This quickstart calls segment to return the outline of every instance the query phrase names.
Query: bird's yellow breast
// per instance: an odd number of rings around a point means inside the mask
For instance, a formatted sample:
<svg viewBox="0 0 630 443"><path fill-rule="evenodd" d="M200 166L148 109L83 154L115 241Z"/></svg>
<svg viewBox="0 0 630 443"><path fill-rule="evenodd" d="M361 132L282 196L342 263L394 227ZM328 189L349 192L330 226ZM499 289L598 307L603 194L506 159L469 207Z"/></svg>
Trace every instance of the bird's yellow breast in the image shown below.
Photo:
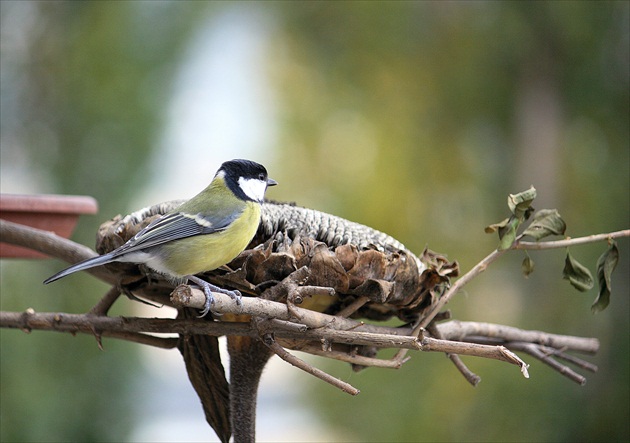
<svg viewBox="0 0 630 443"><path fill-rule="evenodd" d="M173 273L180 276L196 274L216 269L228 263L238 256L247 246L254 236L260 223L261 211L260 204L248 201L240 217L236 220L225 230L205 235L199 235L178 240L164 245L165 257L177 257L176 261L172 259L166 259L164 263Z"/></svg>

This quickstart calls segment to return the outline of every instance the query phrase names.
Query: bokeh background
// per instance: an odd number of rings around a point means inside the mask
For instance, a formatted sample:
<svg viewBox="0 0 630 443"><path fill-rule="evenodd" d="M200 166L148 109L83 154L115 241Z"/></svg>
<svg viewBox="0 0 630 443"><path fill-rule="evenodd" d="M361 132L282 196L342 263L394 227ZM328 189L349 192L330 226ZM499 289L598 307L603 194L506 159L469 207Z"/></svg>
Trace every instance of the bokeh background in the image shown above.
<svg viewBox="0 0 630 443"><path fill-rule="evenodd" d="M457 260L466 271L496 246L496 238L483 234L483 227L506 217L506 195L534 185L538 190L537 208L559 208L573 237L629 227L629 102L630 4L626 2L216 2L156 1L113 2L1 1L0 6L1 192L93 195L101 205L99 215L83 217L73 240L92 246L98 225L115 215L169 199L190 197L204 187L223 160L241 157L263 162L280 185L268 195L339 215L388 232L419 254L426 245ZM528 280L520 277L521 254L510 254L467 287L449 306L456 319L495 322L525 328L600 338L601 352L589 359L601 367L581 388L529 357L531 379L524 380L516 369L500 362L464 359L484 380L472 389L442 354L417 354L400 370L371 369L355 374L347 365L318 360L312 362L362 389L359 397L350 397L278 361L271 364L263 377L257 435L263 441L626 441L630 440L628 239L623 239L610 309L593 316L589 310L597 292L577 293L561 278L564 250L531 254L538 268ZM5 441L204 441L216 439L204 418L177 351L150 350L137 345L105 339L103 353L91 337L1 330L0 440ZM1 261L1 309L85 312L107 288L88 275L76 275L45 288L38 283L64 265L57 261ZM115 307L114 314L172 316L172 310L147 308L124 299ZM605 244L572 248L573 255L592 269Z"/></svg>

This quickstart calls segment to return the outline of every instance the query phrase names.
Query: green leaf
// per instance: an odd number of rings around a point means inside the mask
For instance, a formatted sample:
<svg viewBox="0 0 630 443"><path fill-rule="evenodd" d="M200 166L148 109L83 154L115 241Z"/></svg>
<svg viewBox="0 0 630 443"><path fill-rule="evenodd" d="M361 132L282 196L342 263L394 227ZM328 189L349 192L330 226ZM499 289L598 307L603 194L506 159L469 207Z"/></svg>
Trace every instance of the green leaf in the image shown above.
<svg viewBox="0 0 630 443"><path fill-rule="evenodd" d="M521 267L523 275L527 278L534 270L534 262L529 255L526 255L526 256L523 261Z"/></svg>
<svg viewBox="0 0 630 443"><path fill-rule="evenodd" d="M582 292L588 291L593 287L594 283L592 275L589 270L571 256L570 252L567 249L567 254L565 262L565 266L563 272L563 278L569 280L570 284L578 290Z"/></svg>
<svg viewBox="0 0 630 443"><path fill-rule="evenodd" d="M518 219L522 220L527 219L533 210L533 208L531 208L531 204L536 197L537 194L535 189L532 185L528 190L515 194L510 194L508 197L508 206L510 210Z"/></svg>
<svg viewBox="0 0 630 443"><path fill-rule="evenodd" d="M520 220L514 216L513 216L508 219L508 223L498 231L500 242L498 249L503 250L509 249L513 244L516 239L517 234L517 230L520 224Z"/></svg>
<svg viewBox="0 0 630 443"><path fill-rule="evenodd" d="M517 231L521 223L530 216L534 209L530 206L536 195L536 189L531 186L529 190L516 194L510 194L508 197L508 206L513 214L509 218L497 223L490 225L485 228L486 233L498 232L500 243L497 249L502 250L509 249L515 242L517 235Z"/></svg>
<svg viewBox="0 0 630 443"><path fill-rule="evenodd" d="M595 313L603 310L609 305L611 290L611 276L618 262L619 257L619 253L616 242L612 240L609 245L608 249L600 256L597 262L597 273L599 288L598 296L591 307L591 310Z"/></svg>
<svg viewBox="0 0 630 443"><path fill-rule="evenodd" d="M514 216L511 217L503 220L503 221L488 226L483 230L487 233L491 233L498 232L500 243L498 249L501 250L510 248L514 242L516 238L516 232L521 222Z"/></svg>
<svg viewBox="0 0 630 443"><path fill-rule="evenodd" d="M564 235L566 228L566 224L556 209L543 209L536 212L531 223L523 233L525 235L532 237L537 241L550 235Z"/></svg>

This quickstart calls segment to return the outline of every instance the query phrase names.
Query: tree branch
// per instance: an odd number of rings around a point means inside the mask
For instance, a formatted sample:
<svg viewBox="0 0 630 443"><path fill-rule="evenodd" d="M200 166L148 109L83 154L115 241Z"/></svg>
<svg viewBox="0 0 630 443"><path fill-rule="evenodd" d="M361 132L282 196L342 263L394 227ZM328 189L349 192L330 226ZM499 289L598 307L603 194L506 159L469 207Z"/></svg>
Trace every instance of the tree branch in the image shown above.
<svg viewBox="0 0 630 443"><path fill-rule="evenodd" d="M613 232L555 241L537 242L521 242L523 235L519 235L516 240L510 248L503 250L496 250L492 252L483 259L469 271L457 280L440 298L434 305L431 310L419 323L419 327L426 328L440 311L461 288L487 269L487 267L508 251L517 249L530 250L538 250L558 248L562 248L574 245L579 245L604 241L613 238L630 237L630 230L624 230Z"/></svg>
<svg viewBox="0 0 630 443"><path fill-rule="evenodd" d="M38 229L0 219L0 237L3 242L13 244L32 249L73 264L98 255L92 249L59 236L51 232ZM117 284L116 277L104 267L100 267L92 268L86 271L103 281L112 284Z"/></svg>
<svg viewBox="0 0 630 443"><path fill-rule="evenodd" d="M617 238L630 237L630 230L623 230L614 232L599 234L575 238L569 238L561 240L540 242L516 242L512 248L513 249L530 250L539 250L560 248L604 241Z"/></svg>
<svg viewBox="0 0 630 443"><path fill-rule="evenodd" d="M553 357L561 358L586 370L597 370L594 365L566 354L565 349L593 354L600 346L596 339L551 334L539 331L526 331L511 327L485 323L452 321L436 324L435 320L446 303L465 285L510 249L538 249L558 248L630 236L630 230L549 242L521 242L519 236L511 248L491 253L453 284L438 300L426 316L413 328L379 326L345 318L368 301L365 297L358 299L344 310L341 315L333 316L256 297L243 297L242 306L223 294L216 294L212 308L215 313L246 314L256 319L266 319L264 323L273 328L271 340L268 333L262 334L255 324L187 319L161 319L110 317L104 316L121 292L114 286L88 314L38 313L28 309L25 313L0 312L0 327L18 328L28 332L35 329L75 333L79 332L94 335L100 344L100 335L166 348L176 347L177 338L157 337L152 333L234 335L267 338L267 346L287 361L334 384L347 392L355 389L327 374L323 375L316 369L289 353L285 347L350 362L357 365L397 368L403 364L405 350L445 352L471 383L476 384L479 378L465 367L457 355L468 355L496 359L519 366L523 375L527 377L527 365L509 350L521 350L545 362L562 374L583 385L585 378L555 361ZM52 233L0 220L0 233L2 241L34 249L72 263L94 256L94 252L88 248L57 236ZM173 291L170 301L177 307L202 308L206 297L201 291L182 285ZM400 348L400 352L391 361L356 355L357 346ZM102 267L89 270L97 278L116 285L117 277ZM296 286L294 296L307 295L311 292L332 294L330 288ZM139 290L136 295L151 298L152 293Z"/></svg>
<svg viewBox="0 0 630 443"><path fill-rule="evenodd" d="M295 307L308 322L325 326L314 329L290 321L287 305L252 297L244 297L241 306L225 294L215 293L214 312L255 315L259 318L285 319L288 325L274 330L274 338L283 339L286 346L292 346L291 340L310 343L328 342L333 344L373 346L379 348L399 348L492 358L519 366L523 375L527 376L527 365L508 349L509 342L531 343L559 350L574 350L582 352L595 352L600 344L594 339L551 334L538 331L526 331L510 327L485 323L451 321L435 325L443 339L432 338L423 333L418 337L410 336L411 328L395 328L365 324L354 320L340 318ZM156 340L145 333L168 333L183 334L232 335L260 337L260 329L249 323L206 321L202 319L157 319L97 316L89 314L40 313L29 310L23 313L0 312L0 327L21 329L28 332L34 329L109 336L170 348L174 343ZM187 287L190 294L189 307L196 307L203 304L205 297L202 291ZM369 366L373 363L368 359L349 360L354 363ZM375 364L375 366L400 367L401 361L390 364ZM500 339L499 344L483 344L485 339ZM581 383L566 370L562 369L563 374ZM295 348L308 352L309 345ZM314 353L327 356L328 351ZM334 358L339 356L330 354Z"/></svg>

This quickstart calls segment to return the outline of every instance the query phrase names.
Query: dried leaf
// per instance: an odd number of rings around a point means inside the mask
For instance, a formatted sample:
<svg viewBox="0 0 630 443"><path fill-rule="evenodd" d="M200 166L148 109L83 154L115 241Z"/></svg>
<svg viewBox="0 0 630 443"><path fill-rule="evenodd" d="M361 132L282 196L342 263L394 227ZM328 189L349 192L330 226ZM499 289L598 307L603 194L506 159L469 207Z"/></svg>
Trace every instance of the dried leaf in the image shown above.
<svg viewBox="0 0 630 443"><path fill-rule="evenodd" d="M611 292L611 276L618 262L619 257L619 253L616 242L612 240L609 245L608 249L599 257L597 264L597 274L599 286L599 293L591 308L594 313L604 310L608 306Z"/></svg>
<svg viewBox="0 0 630 443"><path fill-rule="evenodd" d="M358 249L355 245L349 244L339 246L335 250L335 254L340 263L347 272L355 266L358 254Z"/></svg>
<svg viewBox="0 0 630 443"><path fill-rule="evenodd" d="M508 206L510 210L518 219L523 220L528 218L533 208L531 208L531 204L536 197L537 194L535 189L532 185L528 190L515 194L510 194L508 197Z"/></svg>
<svg viewBox="0 0 630 443"><path fill-rule="evenodd" d="M528 277L534 270L534 262L529 255L526 255L526 256L523 261L521 267L524 277Z"/></svg>
<svg viewBox="0 0 630 443"><path fill-rule="evenodd" d="M346 293L349 286L349 276L335 255L325 244L306 237L302 237L299 242L294 242L293 247L299 245L298 250L304 251L304 256L297 260L299 268L307 265L311 272L308 282L309 285L322 286L326 286L334 288L337 292Z"/></svg>
<svg viewBox="0 0 630 443"><path fill-rule="evenodd" d="M511 219L507 218L502 221L498 223L492 224L484 228L485 233L491 234L495 232L499 231L507 226L507 225L510 220Z"/></svg>
<svg viewBox="0 0 630 443"><path fill-rule="evenodd" d="M593 278L591 272L585 267L571 256L570 252L567 249L567 255L565 261L565 266L563 272L563 278L568 280L576 289L582 292L586 292L592 288L594 284Z"/></svg>
<svg viewBox="0 0 630 443"><path fill-rule="evenodd" d="M377 303L385 303L393 292L395 284L396 283L383 280L370 278L365 280L361 285L353 289L352 293L357 296L364 296Z"/></svg>
<svg viewBox="0 0 630 443"><path fill-rule="evenodd" d="M550 235L564 235L566 228L566 224L556 209L544 209L536 212L534 215L533 221L523 233L525 235L532 237L537 241Z"/></svg>

